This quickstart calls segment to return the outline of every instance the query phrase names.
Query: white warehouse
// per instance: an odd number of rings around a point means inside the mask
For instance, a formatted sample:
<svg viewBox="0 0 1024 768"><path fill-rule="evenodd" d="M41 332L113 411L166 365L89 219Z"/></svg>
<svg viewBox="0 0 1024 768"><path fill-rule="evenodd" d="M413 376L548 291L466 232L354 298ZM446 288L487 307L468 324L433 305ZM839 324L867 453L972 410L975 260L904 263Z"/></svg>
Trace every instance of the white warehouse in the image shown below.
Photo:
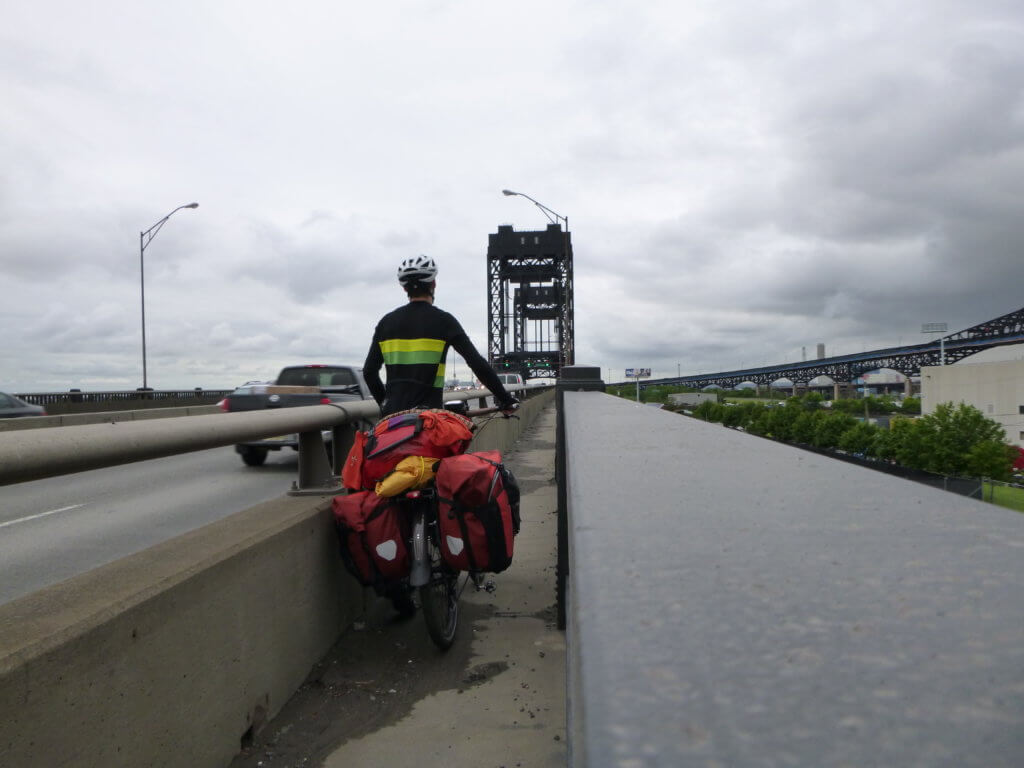
<svg viewBox="0 0 1024 768"><path fill-rule="evenodd" d="M1003 362L971 363L962 362L954 365L921 367L921 397L922 413L927 414L934 411L937 404L944 402L963 403L976 407L986 416L1003 425L1008 441L1024 449L1024 359Z"/></svg>

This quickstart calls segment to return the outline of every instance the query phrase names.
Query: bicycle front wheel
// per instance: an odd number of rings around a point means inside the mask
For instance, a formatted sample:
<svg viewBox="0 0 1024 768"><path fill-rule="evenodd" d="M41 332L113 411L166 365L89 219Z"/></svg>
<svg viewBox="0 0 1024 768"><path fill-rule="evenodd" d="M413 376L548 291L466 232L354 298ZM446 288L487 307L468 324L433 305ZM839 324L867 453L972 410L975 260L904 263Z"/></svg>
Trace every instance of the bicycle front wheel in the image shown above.
<svg viewBox="0 0 1024 768"><path fill-rule="evenodd" d="M455 639L458 622L459 604L458 573L448 570L441 562L439 553L430 536L426 538L427 550L431 565L431 577L429 583L418 588L422 611L429 635L434 643L443 651L451 647Z"/></svg>

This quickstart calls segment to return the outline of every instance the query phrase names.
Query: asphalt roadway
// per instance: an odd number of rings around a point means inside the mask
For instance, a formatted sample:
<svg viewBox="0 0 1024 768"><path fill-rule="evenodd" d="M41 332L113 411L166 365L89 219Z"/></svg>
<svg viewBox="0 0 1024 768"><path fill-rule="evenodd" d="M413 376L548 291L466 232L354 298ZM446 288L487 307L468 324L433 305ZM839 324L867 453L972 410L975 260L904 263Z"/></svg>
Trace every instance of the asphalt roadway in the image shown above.
<svg viewBox="0 0 1024 768"><path fill-rule="evenodd" d="M262 468L246 467L231 447L223 447L0 487L0 603L4 603L134 553L286 493L297 472L297 454L290 450L273 454Z"/></svg>
<svg viewBox="0 0 1024 768"><path fill-rule="evenodd" d="M443 765L479 768L543 768L566 765L565 696L565 635L555 627L556 489L554 481L555 405L541 413L505 458L522 487L522 530L516 540L513 566L492 578L497 589L494 593L466 591L462 597L459 636L447 654L432 646L420 615L402 622L384 601L372 600L366 620L357 623L343 635L279 714L234 761L231 768L279 768L285 766L322 766L326 768L385 765L394 767Z"/></svg>

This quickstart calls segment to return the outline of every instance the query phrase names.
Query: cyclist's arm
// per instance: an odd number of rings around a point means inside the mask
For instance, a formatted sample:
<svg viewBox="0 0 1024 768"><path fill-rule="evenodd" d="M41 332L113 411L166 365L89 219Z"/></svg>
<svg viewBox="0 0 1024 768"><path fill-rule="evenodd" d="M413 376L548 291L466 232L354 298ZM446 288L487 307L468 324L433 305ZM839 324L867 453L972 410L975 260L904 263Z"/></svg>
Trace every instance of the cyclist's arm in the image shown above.
<svg viewBox="0 0 1024 768"><path fill-rule="evenodd" d="M451 341L451 345L464 359L472 371L480 381L494 396L498 407L515 404L516 400L506 389L491 366L478 352L464 331L459 327L459 332Z"/></svg>
<svg viewBox="0 0 1024 768"><path fill-rule="evenodd" d="M383 363L383 357L375 334L363 366L363 373L364 379L375 401L381 406L385 396L385 388L379 375L379 371Z"/></svg>

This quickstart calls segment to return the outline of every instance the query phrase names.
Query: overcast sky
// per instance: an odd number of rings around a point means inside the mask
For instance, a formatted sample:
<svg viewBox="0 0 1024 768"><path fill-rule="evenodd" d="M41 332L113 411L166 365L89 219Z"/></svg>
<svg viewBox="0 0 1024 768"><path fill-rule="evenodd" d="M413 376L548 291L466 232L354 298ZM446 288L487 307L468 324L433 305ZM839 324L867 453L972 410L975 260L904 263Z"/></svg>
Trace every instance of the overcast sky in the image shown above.
<svg viewBox="0 0 1024 768"><path fill-rule="evenodd" d="M155 388L220 388L272 377L283 364L332 361L361 364L377 317L404 301L393 275L402 258L426 252L441 263L436 304L457 315L482 353L487 347L486 238L501 224L540 230L548 221L527 199L501 196L502 187L522 191L569 218L575 251L577 359L619 379L624 367L645 366L658 376L794 361L821 341L832 355L923 340L921 323L946 322L956 331L1024 306L1024 5L1017 0L818 0L474 3L464 2L78 2L5 2L0 43L0 390L128 389L141 385L139 234L179 205L197 201L199 209L177 211L145 251L148 383Z"/></svg>

